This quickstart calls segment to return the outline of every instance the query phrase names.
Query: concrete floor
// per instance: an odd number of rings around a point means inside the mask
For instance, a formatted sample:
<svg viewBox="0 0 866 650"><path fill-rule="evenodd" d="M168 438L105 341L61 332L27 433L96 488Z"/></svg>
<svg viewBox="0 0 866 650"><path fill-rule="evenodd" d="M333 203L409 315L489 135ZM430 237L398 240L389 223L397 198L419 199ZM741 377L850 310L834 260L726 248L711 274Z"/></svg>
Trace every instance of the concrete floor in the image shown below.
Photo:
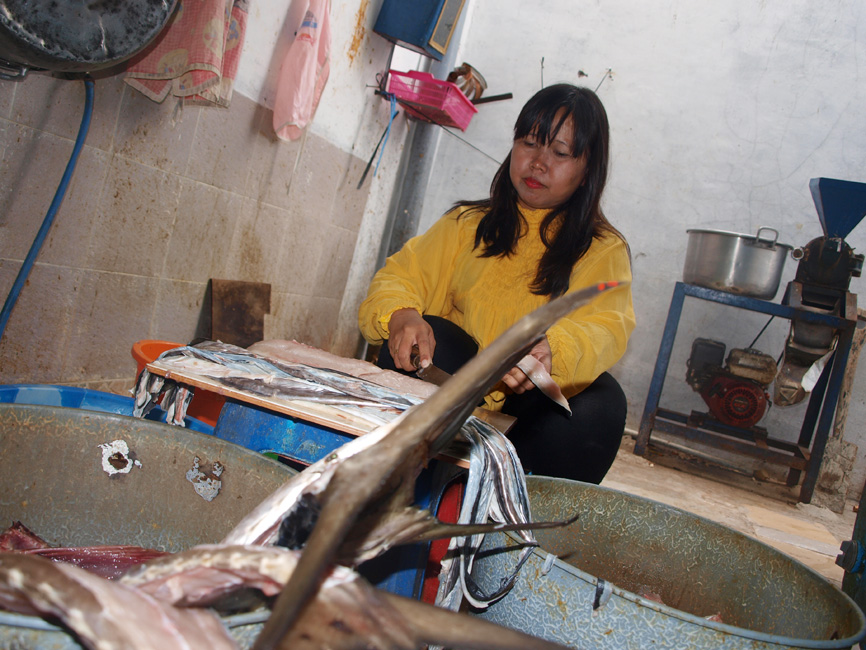
<svg viewBox="0 0 866 650"><path fill-rule="evenodd" d="M711 470L690 469L685 471L671 465L683 465L657 453L649 453L644 457L633 455L634 439L627 436L611 469L601 485L677 507L722 524L778 549L823 575L834 585L841 586L843 570L834 563L841 541L851 539L856 516L854 501L846 503L843 513L838 514L826 508L797 502L795 491L760 483L753 479L732 479L710 475Z"/></svg>

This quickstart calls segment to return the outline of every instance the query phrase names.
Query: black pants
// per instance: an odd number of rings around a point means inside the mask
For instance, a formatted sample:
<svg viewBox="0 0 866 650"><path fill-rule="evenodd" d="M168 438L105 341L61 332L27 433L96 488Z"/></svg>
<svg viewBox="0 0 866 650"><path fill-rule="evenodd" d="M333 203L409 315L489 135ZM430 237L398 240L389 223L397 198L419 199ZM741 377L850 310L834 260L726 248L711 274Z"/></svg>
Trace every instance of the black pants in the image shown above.
<svg viewBox="0 0 866 650"><path fill-rule="evenodd" d="M624 432L627 410L627 401L619 383L608 373L603 373L595 382L582 392L568 399L572 412L571 416L537 389L507 396L502 412L516 417L517 421L508 434L527 473L565 478L599 484L615 459ZM436 345L433 360L434 365L450 373L454 373L478 352L478 346L466 332L446 319L433 316L423 316L433 329ZM387 369L396 370L386 343L380 351L377 366Z"/></svg>

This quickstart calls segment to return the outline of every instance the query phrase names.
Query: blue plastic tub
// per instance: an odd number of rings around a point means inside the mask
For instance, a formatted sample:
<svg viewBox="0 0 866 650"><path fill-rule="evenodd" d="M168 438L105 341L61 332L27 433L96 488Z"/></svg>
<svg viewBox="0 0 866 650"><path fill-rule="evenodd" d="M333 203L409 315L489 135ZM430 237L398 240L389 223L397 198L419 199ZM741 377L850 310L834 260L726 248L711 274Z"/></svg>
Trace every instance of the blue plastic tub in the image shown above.
<svg viewBox="0 0 866 650"><path fill-rule="evenodd" d="M353 435L301 420L260 407L227 399L213 432L215 436L261 453L273 453L304 465L310 465L350 441ZM393 547L383 555L362 565L358 571L380 588L402 596L420 598L430 550L430 542ZM453 473L434 460L418 477L415 493L415 504L436 513L447 483Z"/></svg>
<svg viewBox="0 0 866 650"><path fill-rule="evenodd" d="M133 414L134 401L133 397L127 397L106 392L76 387L42 384L9 384L0 386L0 403L7 403L65 407L130 416ZM186 428L203 433L213 434L213 427L194 418L187 417L184 421ZM146 419L165 423L166 413L157 406L148 413Z"/></svg>

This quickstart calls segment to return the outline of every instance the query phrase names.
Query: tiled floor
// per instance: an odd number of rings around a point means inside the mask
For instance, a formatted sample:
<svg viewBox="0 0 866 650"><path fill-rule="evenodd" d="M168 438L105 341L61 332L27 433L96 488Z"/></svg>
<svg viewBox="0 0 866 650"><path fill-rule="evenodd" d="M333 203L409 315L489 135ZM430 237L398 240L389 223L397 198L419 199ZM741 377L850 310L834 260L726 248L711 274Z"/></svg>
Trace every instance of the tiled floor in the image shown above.
<svg viewBox="0 0 866 650"><path fill-rule="evenodd" d="M614 464L602 483L603 487L612 488L674 506L717 522L757 539L793 557L823 575L836 586L841 586L843 570L834 563L842 541L851 539L856 515L853 501L847 503L843 513L839 514L819 506L797 503L795 498L778 498L778 491L771 497L772 490L760 485L738 487L701 475L662 465L663 459L656 457L654 461L633 454L633 439L626 438Z"/></svg>

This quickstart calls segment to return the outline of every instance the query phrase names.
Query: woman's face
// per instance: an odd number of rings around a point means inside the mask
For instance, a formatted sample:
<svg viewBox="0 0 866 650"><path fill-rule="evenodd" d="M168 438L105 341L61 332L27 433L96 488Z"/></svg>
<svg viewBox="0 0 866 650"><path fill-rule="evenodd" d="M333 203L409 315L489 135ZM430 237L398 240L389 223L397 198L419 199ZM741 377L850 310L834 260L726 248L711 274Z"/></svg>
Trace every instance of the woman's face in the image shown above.
<svg viewBox="0 0 866 650"><path fill-rule="evenodd" d="M511 154L510 171L510 179L518 194L518 202L522 207L538 209L547 209L556 207L567 201L583 182L587 166L586 155L576 158L572 156L574 129L573 120L569 117L565 121L554 138L545 145L532 134L514 141ZM557 114L555 124L561 117Z"/></svg>

